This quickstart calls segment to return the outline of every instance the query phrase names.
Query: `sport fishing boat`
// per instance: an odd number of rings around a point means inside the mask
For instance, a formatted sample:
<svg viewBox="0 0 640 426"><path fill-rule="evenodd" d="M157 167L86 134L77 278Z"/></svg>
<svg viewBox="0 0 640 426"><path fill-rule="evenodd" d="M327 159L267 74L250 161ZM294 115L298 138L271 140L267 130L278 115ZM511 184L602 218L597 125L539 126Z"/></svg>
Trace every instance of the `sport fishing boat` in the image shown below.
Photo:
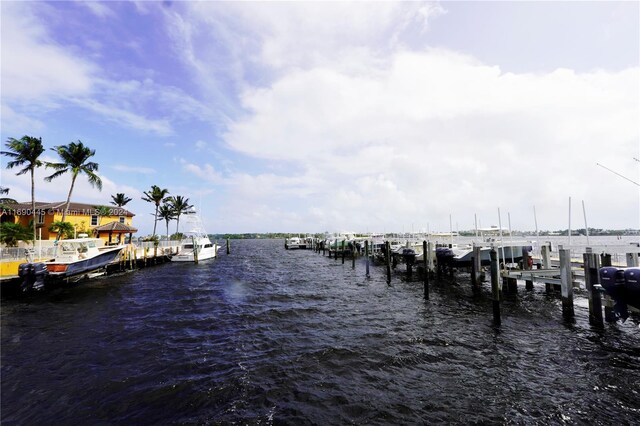
<svg viewBox="0 0 640 426"><path fill-rule="evenodd" d="M125 245L111 246L102 246L103 242L100 238L79 238L59 241L56 250L55 257L49 261L32 263L24 263L19 266L18 276L23 280L21 286L24 292L33 289L38 290L44 288L45 284L60 281L75 281L106 273L106 266L117 260Z"/></svg>
<svg viewBox="0 0 640 426"><path fill-rule="evenodd" d="M183 232L183 238L181 242L179 252L171 258L172 261L189 262L196 262L217 257L218 245L211 242L207 234L204 229L201 219L195 210L184 213L185 222L187 231Z"/></svg>

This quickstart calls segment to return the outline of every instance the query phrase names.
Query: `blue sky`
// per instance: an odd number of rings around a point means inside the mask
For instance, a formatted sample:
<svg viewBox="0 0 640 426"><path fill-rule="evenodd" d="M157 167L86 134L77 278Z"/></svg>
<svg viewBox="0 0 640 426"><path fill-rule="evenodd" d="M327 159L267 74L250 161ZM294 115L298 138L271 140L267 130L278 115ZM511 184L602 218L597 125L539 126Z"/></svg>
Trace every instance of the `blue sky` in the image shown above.
<svg viewBox="0 0 640 426"><path fill-rule="evenodd" d="M41 136L46 148L81 140L95 150L104 184L101 194L82 182L74 192L74 201L105 203L118 191L135 199L129 205L141 234L151 233L153 207L139 198L154 183L200 206L208 232L283 232L449 230L450 215L455 229L473 229L475 216L483 227L511 220L512 228L534 230L533 205L540 229L559 229L568 227L568 202L572 199L572 228L584 227L581 202L585 203L589 227L640 228L640 192L636 186L595 165L599 163L640 182L640 107L639 66L640 14L638 2L439 2L311 3L229 2L2 2L1 137ZM20 202L29 200L29 179L5 169L3 158L2 182ZM65 200L68 181L36 182L39 201Z"/></svg>

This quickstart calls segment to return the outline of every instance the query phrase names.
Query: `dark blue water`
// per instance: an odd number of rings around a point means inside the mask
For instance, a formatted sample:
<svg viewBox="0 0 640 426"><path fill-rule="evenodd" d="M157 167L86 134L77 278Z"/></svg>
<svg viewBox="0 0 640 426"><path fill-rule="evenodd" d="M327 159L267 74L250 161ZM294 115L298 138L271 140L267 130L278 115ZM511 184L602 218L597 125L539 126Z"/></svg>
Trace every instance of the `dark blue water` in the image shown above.
<svg viewBox="0 0 640 426"><path fill-rule="evenodd" d="M412 424L453 423L474 424L637 424L640 417L640 331L637 317L599 330L589 327L587 312L578 295L575 322L563 321L559 300L544 294L544 286L509 297L503 304L502 327L493 327L489 286L475 296L470 289L468 275L460 274L454 282L432 284L430 301L424 301L422 283L404 281L396 274L388 287L382 267L371 267L371 279L366 278L363 260L355 268L309 251L284 251L283 241L263 240L232 241L232 254L199 264L166 264L27 299L2 301L1 324L2 385L1 414L3 424L228 424Z"/></svg>

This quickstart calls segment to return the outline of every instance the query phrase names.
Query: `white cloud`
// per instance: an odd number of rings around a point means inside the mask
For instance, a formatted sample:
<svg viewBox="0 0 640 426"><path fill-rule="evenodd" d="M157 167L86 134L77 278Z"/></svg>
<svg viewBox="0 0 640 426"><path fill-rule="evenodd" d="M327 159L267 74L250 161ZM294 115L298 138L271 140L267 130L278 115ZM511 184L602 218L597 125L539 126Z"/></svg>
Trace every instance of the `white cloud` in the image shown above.
<svg viewBox="0 0 640 426"><path fill-rule="evenodd" d="M101 18L112 18L116 16L112 9L109 8L105 2L93 1L86 1L80 0L78 3L90 10L92 13Z"/></svg>
<svg viewBox="0 0 640 426"><path fill-rule="evenodd" d="M183 170L198 177L206 182L213 183L220 183L224 180L222 176L211 164L206 164L203 166L199 166L195 164L189 162L183 159L178 160L182 166Z"/></svg>
<svg viewBox="0 0 640 426"><path fill-rule="evenodd" d="M44 99L88 94L92 88L92 75L96 70L94 65L70 53L50 40L43 24L31 11L32 5L22 2L2 2L2 71L3 86L2 95L3 99L23 101L37 99Z"/></svg>
<svg viewBox="0 0 640 426"><path fill-rule="evenodd" d="M148 175L156 173L156 170L152 168L135 166L130 166L121 164L117 164L110 167L119 172L135 173Z"/></svg>
<svg viewBox="0 0 640 426"><path fill-rule="evenodd" d="M2 86L3 128L25 131L29 123L43 123L41 117L54 110L61 110L71 105L79 107L94 114L98 119L143 132L166 136L174 133L173 125L194 119L202 121L211 120L214 115L213 109L176 87L159 84L150 79L112 80L108 75L108 67L99 65L100 55L84 55L77 46L66 46L58 42L48 30L45 15L53 19L60 13L55 7L39 3L25 2L7 2L2 4ZM91 2L78 2L100 17L114 17L115 13L106 4ZM86 40L87 45L102 46L102 41Z"/></svg>
<svg viewBox="0 0 640 426"><path fill-rule="evenodd" d="M495 220L497 207L512 208L517 226L532 229L531 206L539 203L538 211L551 227L564 222L557 206L569 197L591 201L595 221L605 228L614 218L607 200L614 196L619 209L639 213L638 191L599 173L594 163L604 159L617 164L638 154L638 67L619 72L598 71L584 75L561 69L548 74L504 74L469 57L445 50L429 50L421 52L399 52L393 56L390 66L365 75L348 75L332 69L318 68L288 73L267 88L246 89L242 101L249 114L230 125L225 138L230 147L253 157L294 163L303 170L304 192L321 194L321 205L337 200L346 212L333 219L349 228L371 220L365 212L375 211L380 222L426 222L429 216L440 218L440 226L448 228L448 214L466 215L465 226L470 228L475 210ZM628 163L622 171L637 176L637 164ZM280 188L280 193L287 193L287 186Z"/></svg>

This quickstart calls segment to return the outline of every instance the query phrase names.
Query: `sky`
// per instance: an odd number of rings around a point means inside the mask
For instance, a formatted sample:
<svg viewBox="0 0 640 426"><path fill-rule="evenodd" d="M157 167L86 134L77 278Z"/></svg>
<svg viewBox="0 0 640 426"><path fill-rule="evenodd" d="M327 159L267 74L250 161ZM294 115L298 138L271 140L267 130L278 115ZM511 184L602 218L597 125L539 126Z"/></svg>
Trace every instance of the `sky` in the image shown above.
<svg viewBox="0 0 640 426"><path fill-rule="evenodd" d="M275 232L402 232L466 230L500 224L516 230L555 230L588 227L609 229L640 228L640 185L640 164L640 2L154 2L21 2L1 1L1 136L3 145L9 137L40 136L47 150L43 160L58 161L51 148L79 140L94 150L103 184L101 193L80 177L72 201L107 205L115 193L124 193L134 200L128 204L141 236L152 233L154 206L140 199L154 184L187 198L200 209L206 230L211 233ZM53 170L41 168L36 172L36 198L40 201L65 201L71 179L42 180ZM1 183L17 201L30 201L29 175L16 176L2 157Z"/></svg>

